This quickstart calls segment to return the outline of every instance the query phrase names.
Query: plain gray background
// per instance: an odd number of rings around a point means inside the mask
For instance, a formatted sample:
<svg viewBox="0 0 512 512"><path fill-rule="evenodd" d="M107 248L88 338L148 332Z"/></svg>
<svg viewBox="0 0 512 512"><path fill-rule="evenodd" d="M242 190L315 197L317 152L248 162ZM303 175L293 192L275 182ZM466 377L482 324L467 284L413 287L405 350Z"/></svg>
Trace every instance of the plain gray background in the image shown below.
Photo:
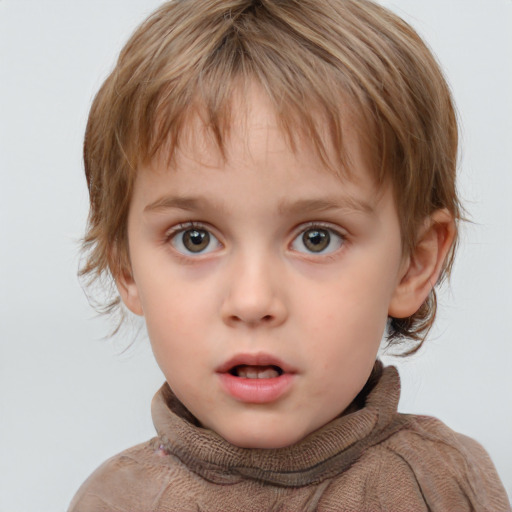
<svg viewBox="0 0 512 512"><path fill-rule="evenodd" d="M128 340L103 341L110 325L90 309L76 278L79 242L87 215L87 195L81 160L82 139L89 105L129 34L160 2L155 0L0 0L0 499L0 512L39 512L64 510L80 484L107 457L153 436L149 405L151 398L163 380L144 338L127 350ZM400 409L437 416L453 428L479 440L492 456L508 492L512 495L512 339L510 332L512 269L512 206L509 196L512 189L512 0L395 0L383 2L408 20L424 36L438 56L452 86L462 122L460 189L474 224L463 228L461 245L451 285L442 292L438 324L421 353L409 360L393 360L400 368L404 389Z"/></svg>

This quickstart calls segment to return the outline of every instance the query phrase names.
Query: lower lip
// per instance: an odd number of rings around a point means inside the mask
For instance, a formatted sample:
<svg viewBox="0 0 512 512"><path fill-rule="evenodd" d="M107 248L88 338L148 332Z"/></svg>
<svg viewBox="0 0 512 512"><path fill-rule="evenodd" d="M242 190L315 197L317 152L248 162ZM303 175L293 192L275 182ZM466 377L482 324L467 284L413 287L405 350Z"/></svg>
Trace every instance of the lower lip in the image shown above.
<svg viewBox="0 0 512 512"><path fill-rule="evenodd" d="M289 373L282 374L278 377L263 379L253 379L236 377L228 373L219 374L221 382L225 390L234 398L242 402L260 404L273 402L284 396L291 387L294 375Z"/></svg>

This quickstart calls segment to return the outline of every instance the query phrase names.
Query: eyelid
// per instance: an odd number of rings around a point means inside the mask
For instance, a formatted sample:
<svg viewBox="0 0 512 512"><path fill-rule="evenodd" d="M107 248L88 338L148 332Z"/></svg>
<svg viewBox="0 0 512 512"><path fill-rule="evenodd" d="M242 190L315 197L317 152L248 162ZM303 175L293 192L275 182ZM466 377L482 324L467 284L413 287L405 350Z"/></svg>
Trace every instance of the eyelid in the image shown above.
<svg viewBox="0 0 512 512"><path fill-rule="evenodd" d="M181 222L169 228L165 232L165 238L167 239L177 234L177 233L191 229L201 229L210 231L212 229L205 224L201 222L193 221L184 221L186 222Z"/></svg>
<svg viewBox="0 0 512 512"><path fill-rule="evenodd" d="M309 221L302 224L293 229L292 238L294 239L301 233L309 229L318 228L328 230L335 233L342 238L345 239L349 236L347 230L342 229L339 225L333 224L329 222L323 221Z"/></svg>

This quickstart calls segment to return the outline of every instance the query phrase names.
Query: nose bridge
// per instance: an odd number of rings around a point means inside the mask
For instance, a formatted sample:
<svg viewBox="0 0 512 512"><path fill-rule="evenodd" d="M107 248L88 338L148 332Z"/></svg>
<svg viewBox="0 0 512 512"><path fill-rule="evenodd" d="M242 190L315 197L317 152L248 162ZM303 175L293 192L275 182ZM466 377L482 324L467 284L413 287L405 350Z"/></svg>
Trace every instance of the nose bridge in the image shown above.
<svg viewBox="0 0 512 512"><path fill-rule="evenodd" d="M279 277L282 273L280 257L263 248L248 247L233 254L228 275L227 292L223 307L223 316L226 321L250 324L279 324L286 318L286 312L283 291Z"/></svg>

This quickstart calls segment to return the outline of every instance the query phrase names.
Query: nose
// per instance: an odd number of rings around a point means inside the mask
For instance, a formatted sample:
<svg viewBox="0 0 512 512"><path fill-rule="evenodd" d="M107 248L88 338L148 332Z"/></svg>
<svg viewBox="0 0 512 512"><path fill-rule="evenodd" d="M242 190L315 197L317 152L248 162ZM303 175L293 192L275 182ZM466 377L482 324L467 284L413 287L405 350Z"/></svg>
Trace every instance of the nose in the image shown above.
<svg viewBox="0 0 512 512"><path fill-rule="evenodd" d="M227 276L226 294L222 306L221 314L224 322L232 326L243 325L252 327L261 326L275 327L281 325L286 319L288 315L288 310L285 299L283 276L278 264L269 257L264 255L252 255L248 257L239 256L231 266L230 271Z"/></svg>

